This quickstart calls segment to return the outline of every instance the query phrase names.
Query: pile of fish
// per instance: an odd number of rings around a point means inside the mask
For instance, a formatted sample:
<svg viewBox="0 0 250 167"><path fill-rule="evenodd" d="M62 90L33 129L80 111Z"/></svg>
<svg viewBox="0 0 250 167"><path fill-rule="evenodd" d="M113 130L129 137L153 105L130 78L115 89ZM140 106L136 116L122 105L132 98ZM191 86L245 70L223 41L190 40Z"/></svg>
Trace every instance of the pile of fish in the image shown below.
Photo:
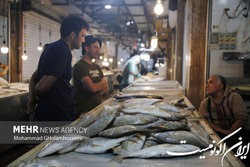
<svg viewBox="0 0 250 167"><path fill-rule="evenodd" d="M78 121L70 126L79 127L86 127L86 131L80 134L60 134L69 137L82 138L79 140L66 140L62 141L54 140L50 141L37 155L37 157L43 157L55 153L60 153L60 154L72 151L81 153L98 154L108 152L119 155L114 159L118 161L124 158L133 157L143 158L158 157L168 157L182 155L181 153L194 152L209 145L209 139L192 131L184 114L177 107L162 102L161 99L145 98L134 98L118 102L114 102L114 104L104 106L102 110L93 110L81 116ZM172 152L178 153L180 154L169 154Z"/></svg>

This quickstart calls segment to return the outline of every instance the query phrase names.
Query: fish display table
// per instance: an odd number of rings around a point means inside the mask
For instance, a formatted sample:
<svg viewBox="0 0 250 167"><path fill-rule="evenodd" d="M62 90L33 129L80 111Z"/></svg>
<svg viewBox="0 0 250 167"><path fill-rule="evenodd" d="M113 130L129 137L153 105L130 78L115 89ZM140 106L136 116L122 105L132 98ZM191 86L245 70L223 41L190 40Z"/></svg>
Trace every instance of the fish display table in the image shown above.
<svg viewBox="0 0 250 167"><path fill-rule="evenodd" d="M9 167L18 166L27 166L31 165L52 166L89 167L102 167L106 166L115 167L129 166L134 167L177 167L181 166L186 167L192 167L196 166L203 167L211 166L216 167L224 166L235 166L239 167L244 166L241 161L235 157L233 153L229 152L225 154L217 155L214 153L212 154L210 150L202 150L197 154L174 157L156 158L140 159L142 158L133 158L123 159L122 163L119 163L113 159L117 157L109 151L107 153L97 154L88 154L80 153L72 151L68 153L62 154L55 154L40 158L36 156L41 150L49 141L45 141L34 148L19 158L8 165ZM194 128L201 129L199 133L207 133L211 137L211 141L218 143L220 139L212 129L202 120L200 118L196 110L194 108L193 110L181 109L185 114L190 125ZM163 98L163 102L169 103L172 101L178 101L178 99L183 98L186 105L191 108L193 107L189 100L185 97L183 93L176 92L172 95L167 95L163 93L154 93L157 95L161 95ZM98 113L103 110L104 106L109 104L113 104L116 100L115 98L110 98L98 106L94 109L89 112L92 113ZM149 95L151 94L145 91L143 95ZM129 96L132 94L127 94ZM75 122L76 124L79 120ZM139 94L137 91L137 95ZM126 93L122 94L126 95Z"/></svg>

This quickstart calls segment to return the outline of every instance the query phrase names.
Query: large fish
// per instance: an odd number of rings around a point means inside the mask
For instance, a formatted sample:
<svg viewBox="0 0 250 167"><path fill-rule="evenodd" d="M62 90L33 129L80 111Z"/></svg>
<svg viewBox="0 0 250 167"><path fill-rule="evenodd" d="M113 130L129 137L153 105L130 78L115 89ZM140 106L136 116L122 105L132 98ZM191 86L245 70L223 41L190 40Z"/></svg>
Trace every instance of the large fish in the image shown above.
<svg viewBox="0 0 250 167"><path fill-rule="evenodd" d="M68 147L75 142L79 141L79 140L83 141L89 139L86 137L74 134L62 134L64 135L56 136L57 139L56 140L52 140L47 143L43 149L37 154L37 157L43 157L49 155L58 151L64 148Z"/></svg>
<svg viewBox="0 0 250 167"><path fill-rule="evenodd" d="M114 147L115 147L121 143L119 142L125 141L123 140L128 140L132 138L131 136L124 136L126 137L116 138L113 139L100 137L91 138L87 140L82 142L82 144L78 146L75 150L76 152L85 153L104 153L108 150Z"/></svg>
<svg viewBox="0 0 250 167"><path fill-rule="evenodd" d="M152 133L151 135L163 143L178 144L182 143L181 142L181 141L185 141L186 144L191 144L196 146L203 147L203 148L208 146L209 144L209 142L202 137L197 135L194 133L186 131L182 131L183 130L179 131L171 131L160 133Z"/></svg>
<svg viewBox="0 0 250 167"><path fill-rule="evenodd" d="M119 137L127 135L138 132L143 131L145 131L145 127L143 126L126 125L123 126L115 127L108 129L105 130L99 133L99 136L104 137L112 138L117 137Z"/></svg>
<svg viewBox="0 0 250 167"><path fill-rule="evenodd" d="M134 140L127 140L123 141L121 145L119 147L113 148L113 153L115 154L119 154L121 150L122 151L136 151L140 150L143 146L146 139L146 136L141 134L135 134L134 136Z"/></svg>
<svg viewBox="0 0 250 167"><path fill-rule="evenodd" d="M114 160L120 162L121 162L123 158L127 158L132 157L141 158L160 157L169 157L178 156L182 156L185 154L191 155L192 154L198 153L200 150L200 148L196 146L185 144L178 144L180 145L172 144L160 144L158 145L157 145L145 148L137 151L125 152L121 152L121 156L119 156L113 159ZM178 154L172 154L173 152Z"/></svg>
<svg viewBox="0 0 250 167"><path fill-rule="evenodd" d="M158 107L152 105L150 106L134 106L129 108L125 108L121 109L123 113L124 112L130 114L139 114L137 113L145 114L158 117L163 118L167 120L179 121L180 120L186 117L177 113L165 111L162 109L161 109Z"/></svg>
<svg viewBox="0 0 250 167"><path fill-rule="evenodd" d="M161 102L162 103L157 103L153 105L156 106L167 111L170 111L178 113L181 112L178 108L172 105Z"/></svg>
<svg viewBox="0 0 250 167"><path fill-rule="evenodd" d="M75 142L68 146L63 148L58 151L59 154L62 154L72 151L78 147L82 142L83 141L75 141Z"/></svg>
<svg viewBox="0 0 250 167"><path fill-rule="evenodd" d="M158 120L158 118L154 116L142 114L139 114L135 115L124 115L117 117L116 118L112 126L117 127L115 126L131 125L142 125L154 122Z"/></svg>
<svg viewBox="0 0 250 167"><path fill-rule="evenodd" d="M188 126L187 122L183 121L166 121L162 119L159 119L159 120L153 123L151 123L144 126L152 129L153 128L160 130L168 131L175 130L186 130L190 131L190 127Z"/></svg>
<svg viewBox="0 0 250 167"><path fill-rule="evenodd" d="M146 106L151 105L153 104L161 101L161 99L157 99L145 98L137 98L135 99L130 99L123 102L122 103L123 106L127 108L139 105L143 105Z"/></svg>
<svg viewBox="0 0 250 167"><path fill-rule="evenodd" d="M89 137L90 137L94 136L103 130L114 120L118 113L118 107L111 107L107 109L106 109L99 118L100 119L98 119L89 126L87 128L85 132L85 134L81 134Z"/></svg>

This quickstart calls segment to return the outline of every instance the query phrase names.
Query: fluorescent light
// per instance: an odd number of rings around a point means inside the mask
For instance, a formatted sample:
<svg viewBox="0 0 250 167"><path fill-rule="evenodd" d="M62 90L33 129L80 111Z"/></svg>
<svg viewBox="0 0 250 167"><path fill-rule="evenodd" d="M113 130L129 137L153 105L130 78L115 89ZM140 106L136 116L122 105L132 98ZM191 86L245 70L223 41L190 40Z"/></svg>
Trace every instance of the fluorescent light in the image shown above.
<svg viewBox="0 0 250 167"><path fill-rule="evenodd" d="M156 4L154 8L154 11L156 15L161 15L163 13L164 9L162 3L162 1L161 0L157 0Z"/></svg>
<svg viewBox="0 0 250 167"><path fill-rule="evenodd" d="M106 5L104 7L107 9L109 9L113 6L109 5Z"/></svg>

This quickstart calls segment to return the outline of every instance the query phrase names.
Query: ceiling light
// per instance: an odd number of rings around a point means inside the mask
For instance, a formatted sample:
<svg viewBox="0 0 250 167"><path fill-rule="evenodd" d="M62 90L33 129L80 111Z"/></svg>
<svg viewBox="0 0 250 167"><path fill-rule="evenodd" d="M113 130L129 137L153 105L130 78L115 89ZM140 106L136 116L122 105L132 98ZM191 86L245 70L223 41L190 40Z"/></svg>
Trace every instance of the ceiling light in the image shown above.
<svg viewBox="0 0 250 167"><path fill-rule="evenodd" d="M109 9L113 6L109 5L106 5L104 7L107 9Z"/></svg>
<svg viewBox="0 0 250 167"><path fill-rule="evenodd" d="M6 47L6 43L4 39L3 44L1 47L1 53L6 54L7 54L9 50L7 46Z"/></svg>
<svg viewBox="0 0 250 167"><path fill-rule="evenodd" d="M93 64L95 61L95 59L92 59Z"/></svg>
<svg viewBox="0 0 250 167"><path fill-rule="evenodd" d="M130 21L129 20L126 24L128 27L130 25Z"/></svg>
<svg viewBox="0 0 250 167"><path fill-rule="evenodd" d="M129 22L132 24L135 22L133 20Z"/></svg>
<svg viewBox="0 0 250 167"><path fill-rule="evenodd" d="M145 45L144 43L141 43L141 46L142 48L146 46Z"/></svg>
<svg viewBox="0 0 250 167"><path fill-rule="evenodd" d="M103 58L103 56L98 57L100 58L101 61Z"/></svg>
<svg viewBox="0 0 250 167"><path fill-rule="evenodd" d="M162 3L162 1L161 0L157 0L156 4L154 8L154 11L156 15L161 15L163 13L164 9Z"/></svg>
<svg viewBox="0 0 250 167"><path fill-rule="evenodd" d="M38 51L42 51L43 49L42 45L41 47L41 42L40 42L38 47L37 48Z"/></svg>
<svg viewBox="0 0 250 167"><path fill-rule="evenodd" d="M147 52L143 52L140 54L140 58L146 61L149 61L150 60L150 56Z"/></svg>
<svg viewBox="0 0 250 167"><path fill-rule="evenodd" d="M109 60L106 58L104 58L104 62L107 62Z"/></svg>
<svg viewBox="0 0 250 167"><path fill-rule="evenodd" d="M121 63L122 62L118 61L118 65L121 65Z"/></svg>
<svg viewBox="0 0 250 167"><path fill-rule="evenodd" d="M125 60L122 58L119 60L122 62Z"/></svg>

